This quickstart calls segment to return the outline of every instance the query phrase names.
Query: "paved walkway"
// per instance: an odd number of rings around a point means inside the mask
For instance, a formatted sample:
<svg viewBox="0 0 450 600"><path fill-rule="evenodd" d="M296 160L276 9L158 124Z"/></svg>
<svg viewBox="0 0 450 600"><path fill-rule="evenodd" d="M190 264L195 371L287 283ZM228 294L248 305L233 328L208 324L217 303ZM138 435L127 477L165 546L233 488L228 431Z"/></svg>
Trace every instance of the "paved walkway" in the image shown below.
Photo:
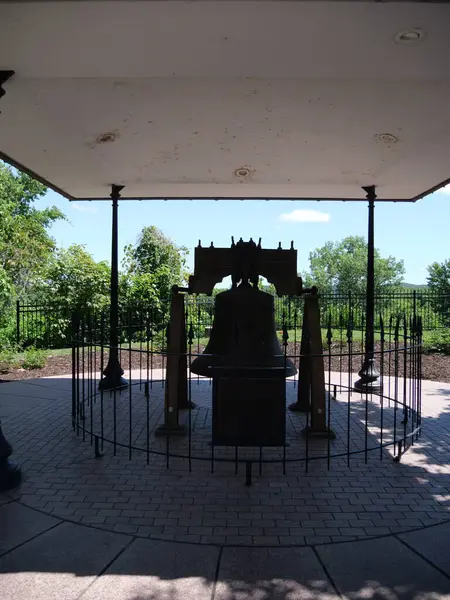
<svg viewBox="0 0 450 600"><path fill-rule="evenodd" d="M95 460L90 443L75 437L70 427L70 380L63 377L0 385L0 420L26 475L21 490L0 496L0 599L51 599L176 600L180 598L255 600L332 598L427 599L450 598L450 449L450 385L424 382L424 433L418 443L396 465L387 454L382 461L372 453L367 464L354 457L349 468L335 460L330 471L322 464L309 468L288 469L286 477L277 472L257 476L251 489L243 486L243 475L199 469L189 473L175 463L168 472L164 461L155 459L147 466L145 457L107 454Z"/></svg>

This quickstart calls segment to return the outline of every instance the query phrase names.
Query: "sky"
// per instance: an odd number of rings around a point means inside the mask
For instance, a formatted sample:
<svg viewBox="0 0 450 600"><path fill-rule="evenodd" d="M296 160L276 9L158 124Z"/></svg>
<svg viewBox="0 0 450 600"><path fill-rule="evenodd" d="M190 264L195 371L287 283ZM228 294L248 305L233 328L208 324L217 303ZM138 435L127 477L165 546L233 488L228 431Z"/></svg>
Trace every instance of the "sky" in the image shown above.
<svg viewBox="0 0 450 600"><path fill-rule="evenodd" d="M190 250L189 267L193 266L194 249L200 239L202 244L229 247L232 238L248 240L251 236L256 242L261 236L263 248L276 248L280 241L283 248L289 248L292 240L298 252L298 272L307 271L309 253L329 241L339 241L350 235L361 235L367 238L367 203L267 201L125 201L119 202L119 244L121 258L125 244L135 243L140 230L145 226L155 225L178 245L185 246ZM426 284L427 265L450 258L449 225L450 221L450 185L442 190L412 204L378 203L375 210L375 244L383 257L391 256L404 260L406 283ZM68 221L55 223L50 232L60 247L67 247L72 244L83 244L96 260L110 260L111 236L111 205L110 201L71 202L50 190L39 202L40 207L55 205L66 214Z"/></svg>

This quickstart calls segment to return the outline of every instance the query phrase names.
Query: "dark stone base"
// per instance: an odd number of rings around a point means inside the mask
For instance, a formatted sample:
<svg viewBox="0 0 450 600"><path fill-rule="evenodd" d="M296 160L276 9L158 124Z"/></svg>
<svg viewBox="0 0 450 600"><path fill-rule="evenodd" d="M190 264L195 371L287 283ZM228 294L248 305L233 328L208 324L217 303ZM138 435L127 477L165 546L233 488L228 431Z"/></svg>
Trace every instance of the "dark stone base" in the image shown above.
<svg viewBox="0 0 450 600"><path fill-rule="evenodd" d="M99 382L98 389L101 391L112 391L122 389L128 387L128 381L122 377L115 375L111 376L107 375Z"/></svg>
<svg viewBox="0 0 450 600"><path fill-rule="evenodd" d="M285 380L284 373L275 377L246 377L245 375L232 377L227 376L214 378L212 394L213 400L212 439L214 446L241 446L245 447L274 446L283 446L285 442Z"/></svg>
<svg viewBox="0 0 450 600"><path fill-rule="evenodd" d="M298 402L293 403L288 406L288 410L292 412L296 412L305 413L310 412L311 408L310 405L302 404L297 401Z"/></svg>
<svg viewBox="0 0 450 600"><path fill-rule="evenodd" d="M196 408L196 404L192 401L188 401L178 406L179 410L188 410Z"/></svg>
<svg viewBox="0 0 450 600"><path fill-rule="evenodd" d="M22 474L19 466L14 463L8 459L0 461L0 492L5 492L15 488L19 486L22 480Z"/></svg>
<svg viewBox="0 0 450 600"><path fill-rule="evenodd" d="M379 395L382 390L382 386L378 380L367 380L362 377L355 382L353 386L355 391L364 394L372 394Z"/></svg>
<svg viewBox="0 0 450 600"><path fill-rule="evenodd" d="M332 440L336 439L336 433L331 429L327 428L319 430L314 429L311 425L302 430L302 434L304 437L324 439L328 439Z"/></svg>
<svg viewBox="0 0 450 600"><path fill-rule="evenodd" d="M361 369L358 374L361 378L354 383L354 390L360 393L373 394L380 394L382 390L382 386L379 381L380 373L373 358L366 358Z"/></svg>
<svg viewBox="0 0 450 600"><path fill-rule="evenodd" d="M183 425L170 426L165 424L161 424L155 431L155 436L159 437L168 436L182 436L186 434L186 429Z"/></svg>

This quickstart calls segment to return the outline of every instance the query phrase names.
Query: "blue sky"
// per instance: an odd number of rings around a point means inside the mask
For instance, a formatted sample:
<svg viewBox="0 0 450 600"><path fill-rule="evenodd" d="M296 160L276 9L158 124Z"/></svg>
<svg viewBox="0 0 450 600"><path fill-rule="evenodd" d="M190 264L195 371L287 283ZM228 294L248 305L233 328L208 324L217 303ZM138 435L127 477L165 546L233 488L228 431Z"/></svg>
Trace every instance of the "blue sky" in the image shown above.
<svg viewBox="0 0 450 600"><path fill-rule="evenodd" d="M203 245L229 246L232 234L235 238L261 238L264 248L276 247L281 240L283 247L288 247L293 239L299 258L298 271L307 270L309 252L329 241L337 241L349 235L367 235L367 203L248 201L204 201L152 201L132 202L124 201L119 204L119 246L121 250L125 244L134 243L139 232L144 226L155 225L176 243L188 247L191 252L190 261L192 266L194 248L200 238ZM447 188L413 204L377 204L375 214L375 241L383 256L391 255L404 260L406 270L405 281L418 284L425 283L427 274L426 267L434 261L440 262L450 257L449 225L450 221L450 185ZM96 260L110 260L111 202L70 202L52 191L39 201L40 206L55 205L64 211L69 221L55 224L51 232L59 246L66 247L73 243L84 244Z"/></svg>

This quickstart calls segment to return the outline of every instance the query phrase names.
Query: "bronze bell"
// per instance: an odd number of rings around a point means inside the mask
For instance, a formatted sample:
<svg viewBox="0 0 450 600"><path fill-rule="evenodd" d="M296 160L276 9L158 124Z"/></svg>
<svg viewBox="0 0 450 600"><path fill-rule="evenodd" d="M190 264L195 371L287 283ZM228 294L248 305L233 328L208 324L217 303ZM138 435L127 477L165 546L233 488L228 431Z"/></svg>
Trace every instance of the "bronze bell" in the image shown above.
<svg viewBox="0 0 450 600"><path fill-rule="evenodd" d="M192 362L191 372L208 377L235 375L255 377L275 377L280 374L288 377L296 374L297 370L291 360L285 356L277 337L274 316L274 300L273 296L258 289L256 285L252 285L247 281L243 281L239 286L235 285L229 290L218 294L215 301L215 314L209 342L203 353Z"/></svg>

